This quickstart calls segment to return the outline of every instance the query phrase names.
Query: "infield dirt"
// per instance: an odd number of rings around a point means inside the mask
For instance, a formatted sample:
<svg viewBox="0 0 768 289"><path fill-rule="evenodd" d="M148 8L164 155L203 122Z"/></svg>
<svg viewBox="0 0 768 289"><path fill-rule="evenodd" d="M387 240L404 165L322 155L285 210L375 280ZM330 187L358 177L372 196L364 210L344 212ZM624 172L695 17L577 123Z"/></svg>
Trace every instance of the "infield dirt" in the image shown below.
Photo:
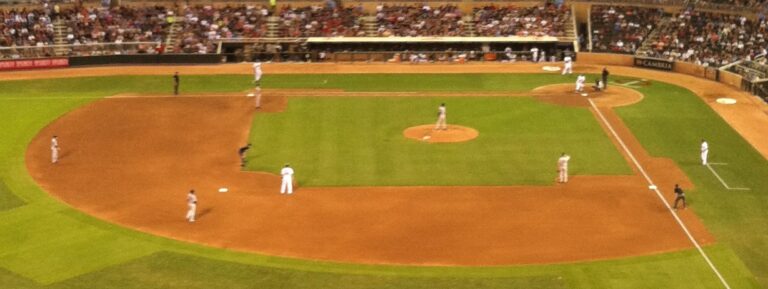
<svg viewBox="0 0 768 289"><path fill-rule="evenodd" d="M569 262L635 256L686 249L693 246L664 206L637 172L630 176L574 176L568 184L547 186L377 187L312 188L299 186L293 196L279 195L279 176L269 173L241 172L236 148L247 142L252 115L259 112L253 108L251 99L236 96L134 97L124 96L97 101L71 112L44 128L29 146L26 157L29 173L46 190L72 206L103 219L153 234L225 248L280 256L372 264L446 265L500 265ZM671 188L675 182L689 188L693 186L671 160L651 158L608 106L631 102L620 94L591 95L625 143L661 188ZM184 220L186 191L195 188L199 197L199 221L191 225ZM700 243L715 242L692 212L680 211L681 216ZM580 105L568 86L545 88L556 94L545 101L566 105ZM286 96L279 91L264 90L264 111L283 111ZM50 136L55 133L59 136L62 152L60 164L50 165L49 148ZM229 193L217 193L218 187L229 187ZM553 180L556 174L553 158Z"/></svg>

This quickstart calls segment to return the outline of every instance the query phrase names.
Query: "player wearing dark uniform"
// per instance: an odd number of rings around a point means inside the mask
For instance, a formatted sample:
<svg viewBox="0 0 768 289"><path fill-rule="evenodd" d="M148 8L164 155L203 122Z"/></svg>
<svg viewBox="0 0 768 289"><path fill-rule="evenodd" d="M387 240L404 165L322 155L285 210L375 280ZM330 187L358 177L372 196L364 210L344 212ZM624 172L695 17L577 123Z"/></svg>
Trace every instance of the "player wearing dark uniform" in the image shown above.
<svg viewBox="0 0 768 289"><path fill-rule="evenodd" d="M180 80L178 72L175 72L174 76L173 74L174 88L174 95L178 95L179 86Z"/></svg>
<svg viewBox="0 0 768 289"><path fill-rule="evenodd" d="M607 69L607 68L604 67L602 71L602 79L603 85L602 89L605 90L607 89L608 80L609 72Z"/></svg>
<svg viewBox="0 0 768 289"><path fill-rule="evenodd" d="M246 153L250 148L251 146L250 142L249 144L243 147L242 147L238 150L240 158L241 158L241 167L244 167L246 163Z"/></svg>
<svg viewBox="0 0 768 289"><path fill-rule="evenodd" d="M676 197L674 205L674 209L677 209L678 203L678 202L682 200L683 205L683 209L685 209L687 206L684 192L683 191L679 186L680 185L676 184L674 190Z"/></svg>

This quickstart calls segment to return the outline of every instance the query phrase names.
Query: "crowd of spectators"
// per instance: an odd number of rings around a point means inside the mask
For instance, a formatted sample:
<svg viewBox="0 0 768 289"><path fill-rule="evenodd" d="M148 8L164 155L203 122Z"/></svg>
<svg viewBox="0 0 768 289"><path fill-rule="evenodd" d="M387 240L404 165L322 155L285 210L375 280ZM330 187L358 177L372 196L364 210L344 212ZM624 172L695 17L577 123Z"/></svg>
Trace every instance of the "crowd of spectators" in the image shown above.
<svg viewBox="0 0 768 289"><path fill-rule="evenodd" d="M723 14L718 14L687 10L672 18L668 24L660 30L657 38L652 40L652 49L647 53L651 56L668 59L692 62L704 66L722 66L743 59L753 59L758 55L766 53L768 32L766 28L767 23L764 19L756 21L750 20L744 16Z"/></svg>
<svg viewBox="0 0 768 289"><path fill-rule="evenodd" d="M592 47L593 51L633 54L640 46L664 15L663 9L657 8L648 8L625 6L616 6L592 5L591 12Z"/></svg>
<svg viewBox="0 0 768 289"><path fill-rule="evenodd" d="M40 46L54 43L54 28L48 12L42 9L29 9L24 8L20 9L0 10L0 46Z"/></svg>
<svg viewBox="0 0 768 289"><path fill-rule="evenodd" d="M66 26L66 41L71 44L112 43L137 42L159 42L163 40L169 24L168 19L173 17L172 13L162 6L130 7L122 6L109 9L105 8L79 8L65 9L59 14Z"/></svg>
<svg viewBox="0 0 768 289"><path fill-rule="evenodd" d="M65 26L64 34L68 44L147 42L162 43L174 21L179 20L181 29L177 34L180 40L177 47L171 48L175 52L202 53L211 52L216 40L224 38L257 38L266 36L269 16L277 16L277 35L281 37L348 37L372 34L383 37L398 36L462 36L466 34L462 11L455 5L430 6L431 5L380 5L369 15L364 12L361 6L347 7L325 6L281 7L274 13L264 6L248 5L217 7L203 5L186 7L177 15L173 12L180 10L156 6L137 7L123 6L112 8L98 7L94 8L76 7L53 11L49 9L20 9L0 10L0 46L40 46L53 44L55 35L54 18L59 18ZM531 7L504 7L488 6L472 11L480 36L562 36L565 21L569 19L570 9L566 6L548 4ZM365 24L376 31L364 31Z"/></svg>
<svg viewBox="0 0 768 289"><path fill-rule="evenodd" d="M275 16L278 37L351 37L369 35L363 27L374 28L373 34L383 37L400 36L465 36L467 25L463 22L472 18L478 35L495 37L518 36L564 36L566 23L570 20L570 8L566 5L545 4L528 7L490 5L473 9L472 15L463 15L459 8L453 5L433 6L425 5L378 5L371 14L366 14L360 6L342 7L320 5L300 7L283 6L271 12L266 6L248 5L218 7L208 6L192 6L179 10L158 6L99 8L76 7L64 9L45 7L39 9L21 8L0 10L0 46L45 46L53 44L55 36L54 21L64 24L65 41L70 44L117 43L142 42L163 43L172 24L178 20L178 42L168 51L190 53L212 53L219 39L266 37L268 29L268 17ZM721 66L742 59L750 60L767 52L768 24L763 16L752 20L743 15L718 14L687 9L672 17L666 16L661 9L623 6L593 5L591 9L592 50L619 53L634 53L654 29L657 37L649 42L651 49L645 52L647 56L692 62L706 66ZM761 5L766 1L750 0L708 0L708 2L741 5ZM663 17L669 18L666 25L656 27ZM143 49L155 52L156 47ZM175 15L174 11L181 11L181 15Z"/></svg>
<svg viewBox="0 0 768 289"><path fill-rule="evenodd" d="M361 8L355 7L341 8L316 5L315 6L297 7L286 6L281 9L278 15L280 18L281 35L288 37L313 37L366 36L361 27L360 18L364 14Z"/></svg>
<svg viewBox="0 0 768 289"><path fill-rule="evenodd" d="M564 36L565 32L564 28L566 21L570 20L570 8L566 5L545 4L537 6L527 7L506 6L502 7L491 5L474 9L474 18L478 34L482 36L498 37L511 36Z"/></svg>
<svg viewBox="0 0 768 289"><path fill-rule="evenodd" d="M178 36L181 41L171 48L172 52L194 53L209 53L214 51L216 40L223 38L256 38L266 36L266 18L270 15L267 7L250 5L244 6L215 8L209 5L203 5L185 7L183 11L181 29Z"/></svg>
<svg viewBox="0 0 768 289"><path fill-rule="evenodd" d="M378 5L376 8L376 18L378 25L377 35L385 37L394 36L462 36L464 24L462 20L462 14L459 8L453 5L446 5L435 7L426 4L424 5Z"/></svg>
<svg viewBox="0 0 768 289"><path fill-rule="evenodd" d="M703 8L708 9L731 10L744 10L765 9L768 1L764 0L695 0L688 3L695 7Z"/></svg>

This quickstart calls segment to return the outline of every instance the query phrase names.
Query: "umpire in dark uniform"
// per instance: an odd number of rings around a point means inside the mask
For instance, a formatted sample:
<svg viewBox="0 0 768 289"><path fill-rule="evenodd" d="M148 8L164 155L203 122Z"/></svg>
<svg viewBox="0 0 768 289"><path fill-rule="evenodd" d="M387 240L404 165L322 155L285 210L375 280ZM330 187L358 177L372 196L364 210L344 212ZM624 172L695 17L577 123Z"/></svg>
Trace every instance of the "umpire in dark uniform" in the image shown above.
<svg viewBox="0 0 768 289"><path fill-rule="evenodd" d="M178 72L175 72L173 76L174 88L174 95L178 95L180 81L179 74Z"/></svg>
<svg viewBox="0 0 768 289"><path fill-rule="evenodd" d="M676 197L673 209L674 208L676 210L678 206L678 202L681 201L682 201L683 205L683 209L685 209L687 206L684 192L683 191L679 186L678 184L675 184L674 192L676 196Z"/></svg>
<svg viewBox="0 0 768 289"><path fill-rule="evenodd" d="M606 67L604 67L602 71L602 78L603 86L603 90L607 90L608 82L608 80L609 72Z"/></svg>

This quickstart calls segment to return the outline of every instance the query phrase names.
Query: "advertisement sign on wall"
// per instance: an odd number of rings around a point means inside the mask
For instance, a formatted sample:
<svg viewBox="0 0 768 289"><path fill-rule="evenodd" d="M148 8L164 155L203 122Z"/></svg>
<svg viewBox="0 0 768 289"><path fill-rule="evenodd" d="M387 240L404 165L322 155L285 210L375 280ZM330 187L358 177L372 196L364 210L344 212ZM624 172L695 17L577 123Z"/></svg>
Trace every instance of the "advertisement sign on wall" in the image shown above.
<svg viewBox="0 0 768 289"><path fill-rule="evenodd" d="M33 59L11 60L0 60L0 71L5 70L37 69L46 68L69 67L69 62L68 58L50 58L48 59Z"/></svg>

